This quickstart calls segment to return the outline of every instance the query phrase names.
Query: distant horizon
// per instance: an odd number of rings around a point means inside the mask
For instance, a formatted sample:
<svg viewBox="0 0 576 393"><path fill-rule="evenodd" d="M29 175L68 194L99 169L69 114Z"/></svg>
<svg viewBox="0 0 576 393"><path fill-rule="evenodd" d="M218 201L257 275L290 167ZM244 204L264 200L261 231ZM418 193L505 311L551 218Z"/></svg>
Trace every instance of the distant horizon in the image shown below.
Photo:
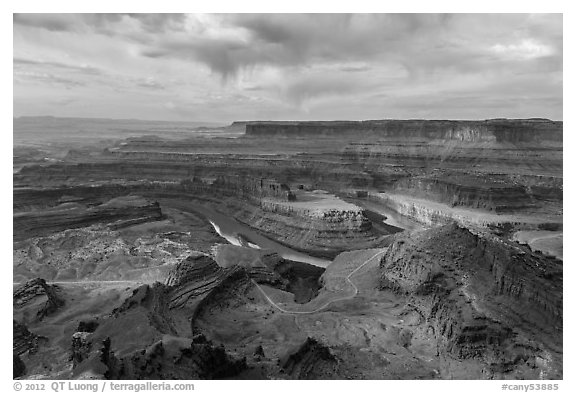
<svg viewBox="0 0 576 393"><path fill-rule="evenodd" d="M222 124L230 125L234 123L253 122L353 122L376 121L388 120L407 121L413 120L434 121L468 121L505 120L543 120L555 122L563 122L563 119L552 119L538 116L517 118L519 117L498 117L476 118L386 118L350 119L344 119L342 118L310 120L300 119L279 119L275 120L269 119L253 119L247 120L243 119L228 121L188 120L143 119L133 118L90 117L68 116L40 115L24 115L22 116L13 116L13 120L29 118L44 118L67 119L102 120L125 121L152 122L191 123Z"/></svg>

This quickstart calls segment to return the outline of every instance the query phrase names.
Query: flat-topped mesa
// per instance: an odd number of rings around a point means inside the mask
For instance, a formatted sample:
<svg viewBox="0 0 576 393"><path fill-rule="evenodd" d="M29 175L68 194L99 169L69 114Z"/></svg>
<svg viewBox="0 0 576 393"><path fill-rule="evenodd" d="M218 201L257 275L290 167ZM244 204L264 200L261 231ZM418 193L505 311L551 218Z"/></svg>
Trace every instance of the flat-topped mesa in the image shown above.
<svg viewBox="0 0 576 393"><path fill-rule="evenodd" d="M234 175L219 175L212 185L212 188L220 191L225 194L230 194L237 195L242 198L251 199L271 198L275 200L284 201L293 201L297 199L288 186L273 179L260 178L248 176Z"/></svg>
<svg viewBox="0 0 576 393"><path fill-rule="evenodd" d="M347 223L355 227L366 227L363 229L369 229L370 223L363 209L353 204L341 200L333 195L325 193L307 193L303 192L298 195L303 199L288 201L276 201L271 199L265 198L261 201L261 208L265 211L296 216L307 219L314 219L321 220L327 223Z"/></svg>
<svg viewBox="0 0 576 393"><path fill-rule="evenodd" d="M312 136L372 136L392 138L411 138L451 140L456 140L466 142L534 142L545 141L562 142L563 122L544 119L492 119L480 121L456 120L418 120L379 120L357 121L338 121L250 122L246 124L246 136L284 136L289 137Z"/></svg>
<svg viewBox="0 0 576 393"><path fill-rule="evenodd" d="M374 247L381 243L382 237L386 235L374 227L366 215L365 210L351 203L346 202L331 194L318 190L314 192L296 191L296 201L281 201L263 197L259 206L238 205L234 217L238 220L265 233L269 237L298 250L304 250L310 255L322 257L332 257L345 250Z"/></svg>

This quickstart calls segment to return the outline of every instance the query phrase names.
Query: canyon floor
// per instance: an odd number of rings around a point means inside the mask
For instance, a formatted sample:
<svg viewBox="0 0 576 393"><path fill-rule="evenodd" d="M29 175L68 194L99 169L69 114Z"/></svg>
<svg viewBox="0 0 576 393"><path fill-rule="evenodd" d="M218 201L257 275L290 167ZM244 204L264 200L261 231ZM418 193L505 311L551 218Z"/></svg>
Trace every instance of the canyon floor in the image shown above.
<svg viewBox="0 0 576 393"><path fill-rule="evenodd" d="M538 119L473 122L429 121L322 122L237 122L229 126L196 128L187 123L85 121L92 134L86 137L65 119L15 119L13 190L13 339L14 377L25 379L563 379L563 224L562 123Z"/></svg>

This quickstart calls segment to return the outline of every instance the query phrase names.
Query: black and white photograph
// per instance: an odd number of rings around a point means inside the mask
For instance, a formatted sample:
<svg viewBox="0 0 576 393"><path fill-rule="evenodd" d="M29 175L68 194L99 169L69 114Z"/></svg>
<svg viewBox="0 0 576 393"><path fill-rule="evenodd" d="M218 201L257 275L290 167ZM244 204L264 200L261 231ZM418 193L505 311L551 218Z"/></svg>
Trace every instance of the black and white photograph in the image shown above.
<svg viewBox="0 0 576 393"><path fill-rule="evenodd" d="M11 190L12 198L12 266L5 259L6 277L12 275L13 313L13 374L8 387L56 391L46 380L67 381L62 392L86 390L92 381L116 381L103 392L123 380L183 382L178 389L191 391L198 380L377 380L377 391L386 391L384 381L499 380L492 390L558 390L565 377L563 331L563 13L332 13L328 8L323 13L113 13L15 12L12 16L13 117ZM209 385L198 385L195 390L210 391ZM517 387L529 379L533 388Z"/></svg>

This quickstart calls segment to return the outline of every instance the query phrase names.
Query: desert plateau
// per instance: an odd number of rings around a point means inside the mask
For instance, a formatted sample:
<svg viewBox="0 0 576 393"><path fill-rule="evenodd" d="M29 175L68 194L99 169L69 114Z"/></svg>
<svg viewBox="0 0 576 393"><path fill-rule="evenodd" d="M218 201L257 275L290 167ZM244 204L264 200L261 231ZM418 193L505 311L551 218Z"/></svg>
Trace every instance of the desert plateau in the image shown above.
<svg viewBox="0 0 576 393"><path fill-rule="evenodd" d="M248 122L210 129L210 133L180 130L95 143L22 144L14 150L14 374L26 378L196 379L201 378L266 379L444 379L562 378L562 123L541 119L499 119L480 121ZM34 119L14 119L16 130ZM63 119L36 119L39 124L67 121ZM105 129L115 122L92 122Z"/></svg>

